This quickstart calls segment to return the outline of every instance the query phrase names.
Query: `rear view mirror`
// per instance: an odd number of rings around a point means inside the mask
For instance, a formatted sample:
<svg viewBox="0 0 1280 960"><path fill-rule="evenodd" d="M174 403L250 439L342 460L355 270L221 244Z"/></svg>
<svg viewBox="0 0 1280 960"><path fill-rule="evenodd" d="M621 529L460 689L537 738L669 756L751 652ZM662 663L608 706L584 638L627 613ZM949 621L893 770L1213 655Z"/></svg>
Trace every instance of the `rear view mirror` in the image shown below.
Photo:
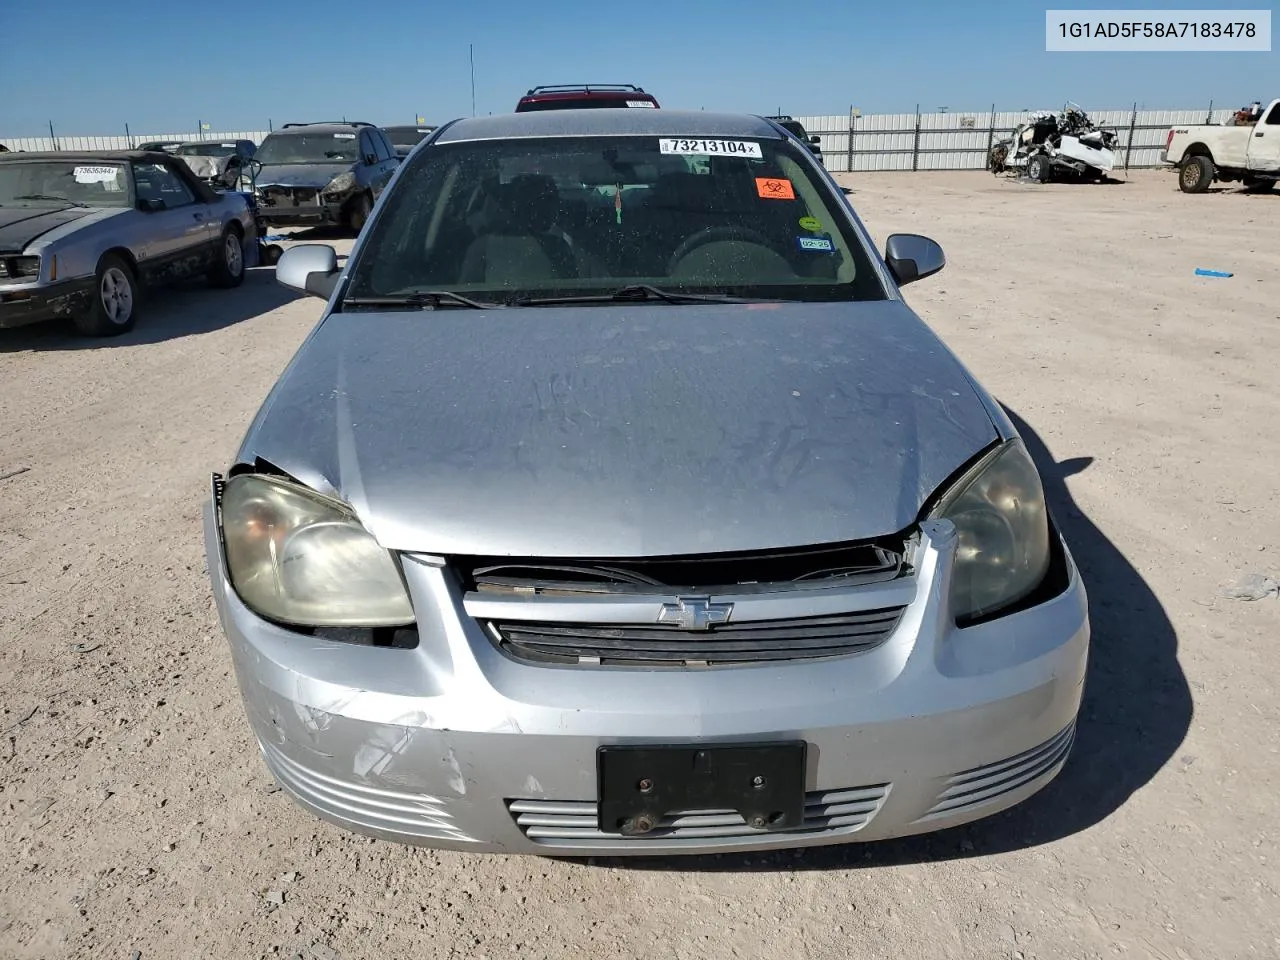
<svg viewBox="0 0 1280 960"><path fill-rule="evenodd" d="M302 244L285 250L276 264L277 279L280 284L290 289L327 300L333 293L340 273L335 249L331 246L322 244Z"/></svg>
<svg viewBox="0 0 1280 960"><path fill-rule="evenodd" d="M946 265L945 255L940 245L927 237L911 234L894 234L889 237L886 244L885 260L899 285L904 285L937 273Z"/></svg>

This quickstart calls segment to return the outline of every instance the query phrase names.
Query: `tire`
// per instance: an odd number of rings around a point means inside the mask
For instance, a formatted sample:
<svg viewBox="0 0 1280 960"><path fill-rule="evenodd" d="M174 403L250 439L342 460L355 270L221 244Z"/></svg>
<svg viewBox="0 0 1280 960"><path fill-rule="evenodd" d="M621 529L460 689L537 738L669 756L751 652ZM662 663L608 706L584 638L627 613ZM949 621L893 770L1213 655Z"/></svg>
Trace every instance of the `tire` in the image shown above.
<svg viewBox="0 0 1280 960"><path fill-rule="evenodd" d="M206 277L210 285L219 288L235 288L243 282L245 274L245 264L243 252L243 240L239 232L233 227L228 227L223 232L215 255L216 260Z"/></svg>
<svg viewBox="0 0 1280 960"><path fill-rule="evenodd" d="M1185 159L1179 168L1179 188L1186 193L1205 193L1214 180L1216 171L1212 158L1205 155L1196 155Z"/></svg>
<svg viewBox="0 0 1280 960"><path fill-rule="evenodd" d="M1052 167L1048 157L1043 154L1037 154L1029 158L1026 169L1028 177L1035 182L1046 183L1050 181Z"/></svg>
<svg viewBox="0 0 1280 960"><path fill-rule="evenodd" d="M362 193L351 205L347 217L348 228L354 233L358 234L363 227L372 209L373 202L370 193Z"/></svg>
<svg viewBox="0 0 1280 960"><path fill-rule="evenodd" d="M101 257L95 275L95 282L89 309L72 317L75 326L81 334L94 337L107 337L120 335L134 329L141 301L139 283L131 265L120 255L109 253Z"/></svg>

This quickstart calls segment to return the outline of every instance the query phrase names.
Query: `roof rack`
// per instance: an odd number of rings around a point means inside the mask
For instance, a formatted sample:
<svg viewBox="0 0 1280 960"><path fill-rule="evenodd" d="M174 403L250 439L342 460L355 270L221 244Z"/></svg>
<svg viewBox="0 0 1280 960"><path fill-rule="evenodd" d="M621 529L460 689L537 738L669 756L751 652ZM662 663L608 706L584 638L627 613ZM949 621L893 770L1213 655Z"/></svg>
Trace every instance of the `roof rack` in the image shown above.
<svg viewBox="0 0 1280 960"><path fill-rule="evenodd" d="M285 123L282 128L293 128L320 125L332 125L357 127L374 126L373 124L361 121L352 121L342 120L328 121L320 120L322 121L301 122Z"/></svg>
<svg viewBox="0 0 1280 960"><path fill-rule="evenodd" d="M793 121L794 118L790 115L775 115L773 116L766 117L766 119L777 121Z"/></svg>
<svg viewBox="0 0 1280 960"><path fill-rule="evenodd" d="M567 85L553 85L539 86L528 90L526 97L544 93L581 92L629 92L644 93L643 88L630 84L571 84Z"/></svg>

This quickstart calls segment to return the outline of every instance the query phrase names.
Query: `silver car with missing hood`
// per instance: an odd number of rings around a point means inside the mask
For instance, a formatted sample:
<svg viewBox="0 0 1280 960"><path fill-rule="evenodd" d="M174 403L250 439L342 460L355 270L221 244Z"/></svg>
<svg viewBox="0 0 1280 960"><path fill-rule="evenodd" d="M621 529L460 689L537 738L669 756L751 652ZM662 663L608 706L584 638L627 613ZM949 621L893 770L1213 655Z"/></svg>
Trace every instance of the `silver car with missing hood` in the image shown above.
<svg viewBox="0 0 1280 960"><path fill-rule="evenodd" d="M1085 588L1048 512L1037 471L1006 414L904 302L898 288L943 268L941 248L921 236L892 235L882 258L840 190L807 149L767 119L699 112L587 110L463 119L441 127L406 160L341 270L331 247L297 245L277 265L281 283L328 299L324 314L273 388L225 475L216 475L204 524L213 589L249 720L271 774L302 805L343 827L386 839L461 850L574 856L742 851L880 839L950 827L1009 808L1049 783L1069 756L1090 643Z"/></svg>

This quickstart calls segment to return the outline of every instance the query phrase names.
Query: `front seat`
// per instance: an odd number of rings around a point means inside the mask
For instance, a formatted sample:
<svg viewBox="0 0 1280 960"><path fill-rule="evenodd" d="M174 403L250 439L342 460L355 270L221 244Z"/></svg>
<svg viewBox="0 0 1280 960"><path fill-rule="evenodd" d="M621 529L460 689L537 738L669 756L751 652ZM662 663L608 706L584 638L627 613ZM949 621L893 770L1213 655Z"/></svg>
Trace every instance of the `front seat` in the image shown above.
<svg viewBox="0 0 1280 960"><path fill-rule="evenodd" d="M551 233L559 208L559 192L552 178L539 175L521 175L506 184L496 186L492 195L493 218L467 250L460 271L460 281L468 283L481 283L513 288L546 286L548 280L573 278L576 274L574 254L564 239Z"/></svg>

